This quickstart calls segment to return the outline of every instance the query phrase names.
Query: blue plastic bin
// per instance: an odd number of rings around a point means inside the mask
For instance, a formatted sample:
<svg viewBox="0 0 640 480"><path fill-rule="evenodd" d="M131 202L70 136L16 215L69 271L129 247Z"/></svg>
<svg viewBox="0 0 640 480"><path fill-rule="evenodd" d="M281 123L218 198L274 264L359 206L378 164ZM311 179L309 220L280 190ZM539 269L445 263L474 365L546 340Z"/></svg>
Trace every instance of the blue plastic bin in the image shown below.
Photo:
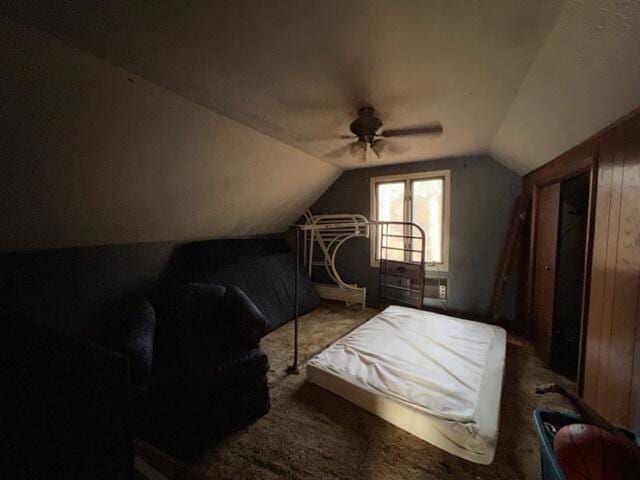
<svg viewBox="0 0 640 480"><path fill-rule="evenodd" d="M533 419L539 443L540 449L542 476L542 480L566 480L558 464L553 448L553 436L547 429L545 424L549 424L556 428L556 431L565 426L576 423L581 423L580 417L575 414L567 412L561 412L543 409L535 409L533 413ZM619 428L624 432L640 446L640 438L632 432L624 428Z"/></svg>

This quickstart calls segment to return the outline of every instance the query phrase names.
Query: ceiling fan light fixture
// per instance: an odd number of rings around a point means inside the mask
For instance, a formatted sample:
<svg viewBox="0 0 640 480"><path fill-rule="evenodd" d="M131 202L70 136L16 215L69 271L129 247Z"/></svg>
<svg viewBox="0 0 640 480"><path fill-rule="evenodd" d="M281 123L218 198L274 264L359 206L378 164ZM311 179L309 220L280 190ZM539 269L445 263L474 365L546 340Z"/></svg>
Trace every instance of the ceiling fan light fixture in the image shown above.
<svg viewBox="0 0 640 480"><path fill-rule="evenodd" d="M361 159L365 154L366 152L367 146L366 142L360 140L356 142L355 142L350 145L350 152L353 158Z"/></svg>
<svg viewBox="0 0 640 480"><path fill-rule="evenodd" d="M383 140L379 139L373 142L371 148L378 158L380 158L383 153L387 148L387 144L388 143Z"/></svg>
<svg viewBox="0 0 640 480"><path fill-rule="evenodd" d="M378 159L387 154L402 154L406 149L399 149L395 139L387 142L386 138L425 136L433 136L442 134L443 128L441 122L432 122L428 124L392 129L383 129L383 123L376 115L374 107L365 107L358 110L358 117L350 123L349 128L352 133L347 135L331 136L330 139L351 140L343 145L338 149L324 155L329 158L341 159L348 151L352 158L369 163L373 158L374 154Z"/></svg>

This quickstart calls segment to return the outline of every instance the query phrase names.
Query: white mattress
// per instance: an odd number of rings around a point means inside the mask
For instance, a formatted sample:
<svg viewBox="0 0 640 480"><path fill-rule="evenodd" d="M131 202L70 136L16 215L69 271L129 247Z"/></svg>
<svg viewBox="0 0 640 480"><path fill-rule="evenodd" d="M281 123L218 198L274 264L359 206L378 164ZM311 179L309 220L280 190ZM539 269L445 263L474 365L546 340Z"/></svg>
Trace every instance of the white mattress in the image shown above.
<svg viewBox="0 0 640 480"><path fill-rule="evenodd" d="M399 306L391 306L308 361L307 370L308 380L331 391L399 427L448 452L476 463L489 464L493 461L497 437L506 340L505 331L499 327Z"/></svg>

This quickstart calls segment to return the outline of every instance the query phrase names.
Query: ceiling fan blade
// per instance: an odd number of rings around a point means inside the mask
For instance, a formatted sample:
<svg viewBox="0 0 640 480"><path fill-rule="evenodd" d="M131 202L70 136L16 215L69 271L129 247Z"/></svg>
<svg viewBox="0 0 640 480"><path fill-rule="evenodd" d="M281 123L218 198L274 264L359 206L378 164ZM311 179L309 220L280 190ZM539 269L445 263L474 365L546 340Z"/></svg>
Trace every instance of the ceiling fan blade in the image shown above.
<svg viewBox="0 0 640 480"><path fill-rule="evenodd" d="M334 159L338 159L342 158L350 152L351 144L347 144L345 145L340 147L324 155L323 156L327 158Z"/></svg>
<svg viewBox="0 0 640 480"><path fill-rule="evenodd" d="M393 155L400 155L406 153L409 149L403 147L392 141L388 141L390 142L387 142L387 146L384 153L386 154L387 153Z"/></svg>
<svg viewBox="0 0 640 480"><path fill-rule="evenodd" d="M351 134L352 135L341 135L311 136L299 135L296 137L296 141L302 143L338 140L347 140L356 139L355 135Z"/></svg>
<svg viewBox="0 0 640 480"><path fill-rule="evenodd" d="M441 123L438 122L433 124L424 126L412 127L396 129L390 129L382 131L378 136L387 137L412 136L423 135L440 135L443 131L443 127Z"/></svg>

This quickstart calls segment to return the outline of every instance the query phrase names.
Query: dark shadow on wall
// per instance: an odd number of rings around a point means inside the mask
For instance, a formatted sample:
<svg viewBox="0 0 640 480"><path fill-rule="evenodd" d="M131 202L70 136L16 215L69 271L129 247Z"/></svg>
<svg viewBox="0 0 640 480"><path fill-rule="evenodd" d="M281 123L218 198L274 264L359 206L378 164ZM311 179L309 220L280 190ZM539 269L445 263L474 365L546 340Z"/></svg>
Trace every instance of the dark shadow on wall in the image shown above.
<svg viewBox="0 0 640 480"><path fill-rule="evenodd" d="M3 308L20 312L38 321L65 332L82 336L93 336L109 329L118 317L125 300L136 294L145 294L160 277L169 263L176 244L162 242L60 249L50 250L15 252L0 254L0 301Z"/></svg>

